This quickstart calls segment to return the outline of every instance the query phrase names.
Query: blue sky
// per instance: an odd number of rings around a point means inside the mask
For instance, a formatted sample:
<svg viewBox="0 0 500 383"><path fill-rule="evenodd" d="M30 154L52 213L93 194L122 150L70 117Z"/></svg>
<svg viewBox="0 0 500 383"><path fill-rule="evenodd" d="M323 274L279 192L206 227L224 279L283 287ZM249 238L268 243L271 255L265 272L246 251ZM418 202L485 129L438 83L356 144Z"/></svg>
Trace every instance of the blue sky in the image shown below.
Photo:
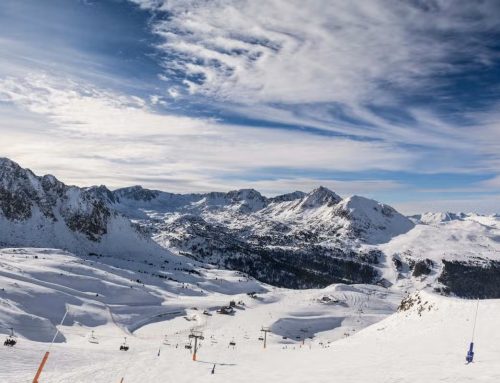
<svg viewBox="0 0 500 383"><path fill-rule="evenodd" d="M226 190L251 186L268 195L324 185L345 196L358 193L391 204L406 213L437 210L500 212L500 3L494 0L459 2L444 0L302 1L294 0L50 0L3 0L0 4L0 153L39 173L52 173L67 183L82 185L105 184L113 188L135 184L176 192Z"/></svg>

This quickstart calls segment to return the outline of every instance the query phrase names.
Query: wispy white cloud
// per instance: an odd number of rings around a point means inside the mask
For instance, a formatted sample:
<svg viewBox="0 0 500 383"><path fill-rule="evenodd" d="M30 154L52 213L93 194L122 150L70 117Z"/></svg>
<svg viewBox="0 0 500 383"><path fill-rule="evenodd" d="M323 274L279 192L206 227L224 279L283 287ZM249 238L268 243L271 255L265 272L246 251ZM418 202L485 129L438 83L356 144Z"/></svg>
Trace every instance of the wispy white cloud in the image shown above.
<svg viewBox="0 0 500 383"><path fill-rule="evenodd" d="M244 186L241 182L223 180L255 169L278 168L302 168L353 171L372 169L402 170L418 159L413 154L381 142L362 142L340 137L323 137L300 132L223 124L215 120L160 114L152 110L150 102L71 80L37 74L24 79L8 78L0 81L0 100L31 116L29 128L23 129L22 125L6 126L3 120L1 130L9 134L9 140L0 141L0 151L24 164L45 172L57 168L64 180L76 183L109 180L110 186L122 186L135 181L158 187L175 183L172 188L178 190L208 190L221 187ZM32 128L34 117L39 116L39 128L34 132ZM284 187L283 181L276 181L274 190L278 191L280 183Z"/></svg>
<svg viewBox="0 0 500 383"><path fill-rule="evenodd" d="M273 0L220 0L212 1L190 0L131 0L147 10L168 12L168 17L155 19L150 28L162 39L157 48L166 55L163 62L165 78L184 76L185 92L207 96L221 107L245 117L295 125L311 126L344 135L383 141L392 145L417 146L433 160L432 168L423 163L418 171L448 171L493 170L500 160L498 126L485 123L496 106L470 116L468 125L464 119L449 120L449 116L436 113L433 101L450 80L448 76L468 70L478 71L491 67L499 57L499 53L483 39L500 30L497 20L499 6L492 1L457 3L446 0L424 1L401 1L381 0L350 2L341 0L323 1ZM405 114L406 118L395 122L368 106L387 107ZM426 105L405 105L402 100L415 94L429 96ZM181 89L176 88L175 97L180 97ZM332 113L332 106L339 109Z"/></svg>
<svg viewBox="0 0 500 383"><path fill-rule="evenodd" d="M360 2L312 0L306 3L298 0L227 0L205 1L166 0L162 1L132 0L145 8L169 12L169 17L153 23L153 31L164 39L158 47L169 54L164 64L167 69L182 70L188 75L201 76L202 80L198 83L189 82L191 91L252 104L257 102L288 103L339 102L349 104L367 102L385 103L392 96L387 87L396 87L410 91L415 88L436 87L436 74L441 75L463 69L458 62L464 54L476 56L475 61L468 61L468 65L488 65L495 53L477 42L475 33L498 28L492 2L471 2L458 7L451 1L397 1L377 0ZM444 38L452 33L460 38Z"/></svg>
<svg viewBox="0 0 500 383"><path fill-rule="evenodd" d="M151 12L167 11L169 17L149 17L131 3L117 2L121 12L116 20L113 5L96 2L91 14L80 8L62 12L36 4L29 12L21 12L18 3L10 0L9 12L1 21L9 21L0 40L0 115L0 152L41 173L52 172L71 184L105 183L111 186L124 186L133 183L175 191L225 190L240 187L255 187L270 195L324 184L345 195L401 192L409 200L420 192L428 200L435 197L416 182L410 191L402 182L412 183L412 174L439 173L483 174L471 181L447 185L438 181L430 192L486 193L498 190L496 175L500 166L500 117L493 102L458 109L452 117L434 105L444 98L453 104L456 96L448 87L449 76L469 70L474 75L497 64L500 56L487 41L500 30L498 1L460 2L445 0L302 1L294 0L130 0ZM398 172L400 183L381 176L379 180L356 180L356 171L371 179L370 170ZM82 33L81 27L87 25L87 16L98 20L95 33ZM325 173L350 172L349 181L325 179ZM115 19L118 27L103 31L98 26ZM196 117L214 112L217 118ZM156 44L157 51L152 55L151 44ZM40 20L42 10L49 20ZM475 182L490 176L490 181Z"/></svg>

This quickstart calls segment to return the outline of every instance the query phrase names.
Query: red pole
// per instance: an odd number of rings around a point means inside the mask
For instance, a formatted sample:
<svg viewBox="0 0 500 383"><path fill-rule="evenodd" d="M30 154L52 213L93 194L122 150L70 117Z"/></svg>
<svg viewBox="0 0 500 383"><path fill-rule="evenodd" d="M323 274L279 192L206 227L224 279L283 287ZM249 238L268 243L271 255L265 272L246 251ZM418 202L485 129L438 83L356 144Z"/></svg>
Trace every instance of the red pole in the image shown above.
<svg viewBox="0 0 500 383"><path fill-rule="evenodd" d="M32 383L39 383L39 381L38 380L46 363L49 356L49 352L47 351L44 356L40 364L36 374L34 378Z"/></svg>
<svg viewBox="0 0 500 383"><path fill-rule="evenodd" d="M192 360L195 361L196 361L197 344L197 337L195 337L194 348L193 356Z"/></svg>

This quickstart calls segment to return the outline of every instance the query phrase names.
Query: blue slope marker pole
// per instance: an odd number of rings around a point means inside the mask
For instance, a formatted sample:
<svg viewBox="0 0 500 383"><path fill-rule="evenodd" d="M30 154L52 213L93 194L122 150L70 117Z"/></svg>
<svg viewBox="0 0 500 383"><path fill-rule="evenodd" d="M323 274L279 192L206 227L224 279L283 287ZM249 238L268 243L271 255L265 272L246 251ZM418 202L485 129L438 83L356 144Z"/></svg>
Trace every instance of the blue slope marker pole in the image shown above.
<svg viewBox="0 0 500 383"><path fill-rule="evenodd" d="M469 363L473 362L474 354L473 348L474 344L475 343L471 342L469 348L468 353L467 351L466 359L467 363Z"/></svg>
<svg viewBox="0 0 500 383"><path fill-rule="evenodd" d="M473 351L474 343L474 338L476 325L478 310L479 303L479 299L478 298L477 302L475 315L474 320L473 328L472 333L472 337L468 352L467 351L466 360L467 364L471 363L473 362L474 354L474 349Z"/></svg>

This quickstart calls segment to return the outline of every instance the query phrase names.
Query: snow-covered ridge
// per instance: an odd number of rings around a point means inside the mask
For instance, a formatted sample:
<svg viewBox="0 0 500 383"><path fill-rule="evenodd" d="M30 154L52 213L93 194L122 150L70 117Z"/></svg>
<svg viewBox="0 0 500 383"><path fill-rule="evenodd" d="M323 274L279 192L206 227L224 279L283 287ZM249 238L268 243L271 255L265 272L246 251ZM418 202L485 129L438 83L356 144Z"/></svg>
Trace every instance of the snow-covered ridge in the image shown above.
<svg viewBox="0 0 500 383"><path fill-rule="evenodd" d="M147 189L137 186L112 191L104 186L82 188L64 185L51 175L40 177L7 159L0 159L0 242L5 245L47 247L64 249L80 255L93 253L123 257L130 255L144 259L153 256L170 256L170 252L222 268L238 270L273 285L296 288L310 288L326 286L333 283L368 283L407 289L430 285L442 292L467 296L500 297L500 284L496 271L500 265L500 220L498 216L481 216L476 214L430 213L407 218L388 205L359 196L342 198L326 187L319 187L309 193L295 192L268 199L253 188L222 192L179 194Z"/></svg>
<svg viewBox="0 0 500 383"><path fill-rule="evenodd" d="M187 194L174 194L135 187L115 190L115 208L135 220L152 234L153 238L161 245L182 254L223 267L241 270L269 283L289 287L311 287L322 286L335 282L376 283L379 279L379 273L374 266L379 261L375 252L360 250L361 245L387 242L392 238L411 229L415 224L389 206L361 197L343 199L331 190L321 186L308 193L294 192L269 199L253 189L237 190L225 193Z"/></svg>
<svg viewBox="0 0 500 383"><path fill-rule="evenodd" d="M142 255L165 252L132 224L129 219L113 209L114 195L105 186L85 188L67 186L51 175L37 176L28 169L24 169L12 161L4 158L0 160L0 243L13 246L30 246L68 249L78 254L102 253L122 256L128 254L138 253Z"/></svg>

